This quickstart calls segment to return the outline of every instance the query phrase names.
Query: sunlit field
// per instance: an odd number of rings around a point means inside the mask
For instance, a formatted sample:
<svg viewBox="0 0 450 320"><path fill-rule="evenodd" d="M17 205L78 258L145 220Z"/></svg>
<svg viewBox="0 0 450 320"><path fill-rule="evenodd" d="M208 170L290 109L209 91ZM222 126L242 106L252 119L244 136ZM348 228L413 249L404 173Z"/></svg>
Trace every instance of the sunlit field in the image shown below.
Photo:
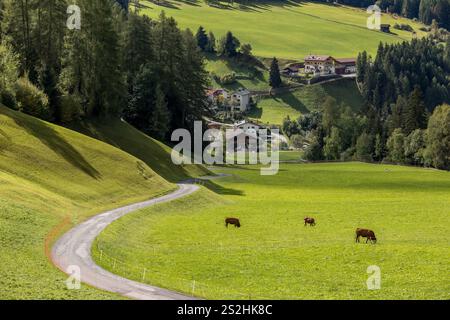
<svg viewBox="0 0 450 320"><path fill-rule="evenodd" d="M242 299L450 299L449 270L449 241L450 172L397 166L356 163L337 163L333 164L283 164L278 175L267 177L259 176L259 168L249 166L226 168L219 170L233 176L215 180L207 185L214 193L204 188L190 197L131 214L115 222L100 235L94 247L94 259L102 266L123 276L205 298ZM378 244L355 243L355 231L357 227L373 229L378 239ZM366 282L369 276L367 269L371 264L381 268L381 290L368 290ZM227 216L241 219L242 228L225 228L224 220ZM317 219L316 227L305 227L302 220L306 215Z"/></svg>

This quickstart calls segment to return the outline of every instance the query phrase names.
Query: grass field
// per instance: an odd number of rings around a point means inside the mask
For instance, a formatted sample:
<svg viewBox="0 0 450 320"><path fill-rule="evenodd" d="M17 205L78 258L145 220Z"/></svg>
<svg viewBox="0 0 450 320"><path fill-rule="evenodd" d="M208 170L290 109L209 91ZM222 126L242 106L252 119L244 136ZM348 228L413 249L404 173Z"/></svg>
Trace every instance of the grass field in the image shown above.
<svg viewBox="0 0 450 320"><path fill-rule="evenodd" d="M208 298L243 299L249 298L278 299L450 299L449 270L449 240L450 172L396 166L355 163L332 164L283 164L278 175L271 177L260 177L258 168L246 167L225 170L234 176L215 181L220 187L220 198L206 189L187 198L132 214L114 223L97 239L95 251L98 263L111 270L111 262L116 259L116 273L140 280L144 266L146 270L146 282L189 293L195 280L195 294ZM354 233L357 227L373 228L378 238L378 244L355 244ZM367 269L371 264L381 267L381 290L366 290ZM242 229L225 229L223 221L226 216L240 217ZM314 216L317 220L317 227L304 227L301 220L306 216ZM99 250L103 250L103 259L99 259Z"/></svg>
<svg viewBox="0 0 450 320"><path fill-rule="evenodd" d="M105 299L118 297L83 285L81 290L67 290L64 281L67 277L52 265L47 256L51 244L55 237L72 226L81 222L90 215L109 209L157 196L174 190L175 186L162 178L140 160L110 145L58 126L50 124L0 106L0 245L1 251L0 274L0 299Z"/></svg>
<svg viewBox="0 0 450 320"><path fill-rule="evenodd" d="M200 0L178 1L165 0L157 2L142 1L143 7L142 12L155 19L163 9L168 16L173 16L182 28L189 27L195 32L200 25L214 32L217 38L223 36L229 29L244 43L250 43L254 49L254 55L265 57L273 57L302 60L305 56L311 53L332 55L338 57L354 57L361 51L366 50L374 55L380 41L391 43L412 39L412 34L408 32L392 29L393 34L387 34L367 29L366 21L369 16L364 10L346 7L299 1L261 1L255 2L249 1L247 5L236 3L233 7L227 2L222 2L220 7L209 6ZM395 19L385 13L382 17L382 23L406 23L411 25L421 37L424 33L418 29L421 24L403 18Z"/></svg>
<svg viewBox="0 0 450 320"><path fill-rule="evenodd" d="M344 79L336 82L306 86L296 91L278 95L272 98L266 98L259 101L257 107L249 113L249 117L260 121L264 123L275 124L281 124L284 118L289 115L291 119L297 119L300 115L313 110L319 110L324 101L328 97L332 97L336 100L338 104L343 104L347 105L356 111L360 109L363 104L362 98L353 79L349 80Z"/></svg>
<svg viewBox="0 0 450 320"><path fill-rule="evenodd" d="M269 72L264 69L256 67L253 69L233 61L220 58L209 55L207 55L206 66L207 71L218 76L222 76L234 72L236 75L236 82L231 85L224 85L220 84L211 76L211 86L214 88L224 88L230 90L235 90L241 88L245 88L254 91L270 90L269 79ZM254 71L256 68L257 72Z"/></svg>
<svg viewBox="0 0 450 320"><path fill-rule="evenodd" d="M132 214L114 223L97 239L94 254L98 263L110 270L115 262L114 272L141 281L144 267L146 269L145 282L192 294L195 279L194 294L206 298L243 299L442 299L450 299L450 285L447 280L450 269L449 248L450 217L447 212L450 205L450 172L397 166L354 163L330 164L283 164L278 176L260 177L258 168L247 166L221 170L234 176L213 181L217 194L205 189L187 198ZM355 244L354 235L356 227L373 228L378 238L378 244ZM371 264L381 267L381 290L368 290L366 284L369 275L366 270ZM241 218L242 229L225 228L223 221L228 215ZM302 220L306 215L317 218L317 227L303 227ZM99 258L100 249L104 255Z"/></svg>

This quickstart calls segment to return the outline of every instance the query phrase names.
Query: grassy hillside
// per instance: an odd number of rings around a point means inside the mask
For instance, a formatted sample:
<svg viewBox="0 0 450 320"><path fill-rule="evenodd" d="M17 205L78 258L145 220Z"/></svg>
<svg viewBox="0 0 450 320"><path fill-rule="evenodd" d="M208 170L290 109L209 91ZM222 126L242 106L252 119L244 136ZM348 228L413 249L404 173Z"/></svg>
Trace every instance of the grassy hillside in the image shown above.
<svg viewBox="0 0 450 320"><path fill-rule="evenodd" d="M220 198L205 190L180 200L134 213L115 222L100 235L95 246L96 260L105 267L112 269L112 259L116 259L115 272L127 277L142 280L142 270L146 267L146 282L190 293L195 279L195 294L206 298L249 299L450 299L450 284L446 280L450 271L448 255L450 224L449 208L450 172L397 166L354 163L331 164L283 164L278 175L262 177L257 167L239 167L222 170L234 176L217 180ZM355 230L358 226L375 230L379 242L375 245L355 242ZM368 290L366 283L369 276L367 269L371 264L381 267L381 290ZM227 215L241 218L241 229L225 228L224 219ZM314 216L318 222L316 227L303 227L304 216ZM99 250L103 250L103 258L99 260Z"/></svg>
<svg viewBox="0 0 450 320"><path fill-rule="evenodd" d="M0 244L1 252L0 275L0 299L66 299L109 298L116 297L85 286L80 290L70 291L66 289L64 281L67 277L50 263L46 255L55 236L93 214L112 208L157 196L172 191L176 187L162 178L140 160L110 145L58 126L50 124L0 106Z"/></svg>
<svg viewBox="0 0 450 320"><path fill-rule="evenodd" d="M347 7L299 1L262 1L231 5L227 2L221 2L220 6L210 6L199 0L179 1L166 0L162 1L141 1L143 5L143 13L155 18L164 10L168 16L174 16L182 28L190 27L195 32L200 24L208 30L212 30L218 39L230 30L244 43L249 43L253 46L255 55L266 57L274 57L293 59L302 59L310 53L334 55L338 57L351 57L364 50L374 54L380 41L392 43L411 39L413 33L392 29L393 35L367 29L366 22L369 16L364 10ZM389 15L383 14L381 23L403 23L410 24L421 37L424 33L419 30L421 24L404 18L395 19Z"/></svg>
<svg viewBox="0 0 450 320"><path fill-rule="evenodd" d="M306 86L298 90L268 98L265 98L258 102L257 108L251 111L249 117L260 121L264 123L277 124L281 124L284 118L289 115L292 119L296 119L300 114L319 109L327 97L332 97L336 100L338 104L344 104L350 106L353 110L357 110L362 106L363 102L362 98L358 90L354 80L343 79L336 82Z"/></svg>
<svg viewBox="0 0 450 320"><path fill-rule="evenodd" d="M161 176L167 180L173 182L178 182L193 177L209 174L209 172L204 166L198 165L190 165L178 166L173 164L171 158L171 148L164 144L146 135L125 122L115 118L111 118L102 121L88 120L68 126L72 129L112 145L140 159Z"/></svg>
<svg viewBox="0 0 450 320"><path fill-rule="evenodd" d="M233 90L243 88L256 91L259 90L270 90L269 79L269 72L265 69L258 67L250 67L234 62L236 61L219 58L217 56L207 55L206 66L206 70L212 75L215 75L220 77L234 72L236 75L236 82L231 85L221 84L216 81L213 76L211 78L211 86L215 88L225 88L229 90Z"/></svg>

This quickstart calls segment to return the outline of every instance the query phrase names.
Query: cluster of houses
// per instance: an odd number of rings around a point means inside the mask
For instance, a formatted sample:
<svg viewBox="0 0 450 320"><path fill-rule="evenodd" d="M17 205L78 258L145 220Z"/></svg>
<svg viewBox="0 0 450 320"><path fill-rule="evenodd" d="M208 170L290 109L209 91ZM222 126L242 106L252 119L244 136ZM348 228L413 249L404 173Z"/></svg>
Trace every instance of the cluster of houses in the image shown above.
<svg viewBox="0 0 450 320"><path fill-rule="evenodd" d="M225 89L219 88L221 89L212 89L207 91L207 98L210 103L216 108L230 111L239 112L245 112L249 110L250 106L251 98L251 94L248 90L241 88L233 92L229 92Z"/></svg>
<svg viewBox="0 0 450 320"><path fill-rule="evenodd" d="M269 130L260 130L266 128L260 124L250 121L244 120L233 124L229 124L213 121L208 121L208 128L220 130L225 133L225 137L227 152L240 151L258 152L258 151L262 144L275 143L279 146L283 143L287 145L288 140L283 135L275 133ZM208 137L209 141L214 141L212 144L213 147L217 147L224 142L214 135L218 133L212 133L212 136ZM258 142L253 144L248 141ZM233 149L228 148L235 148Z"/></svg>
<svg viewBox="0 0 450 320"><path fill-rule="evenodd" d="M300 64L299 63L291 65L282 71L284 75L292 77L298 75L302 68L305 74L311 74L314 76L337 75L351 75L356 73L356 58L335 58L329 55L314 55L312 54L304 58L304 63Z"/></svg>

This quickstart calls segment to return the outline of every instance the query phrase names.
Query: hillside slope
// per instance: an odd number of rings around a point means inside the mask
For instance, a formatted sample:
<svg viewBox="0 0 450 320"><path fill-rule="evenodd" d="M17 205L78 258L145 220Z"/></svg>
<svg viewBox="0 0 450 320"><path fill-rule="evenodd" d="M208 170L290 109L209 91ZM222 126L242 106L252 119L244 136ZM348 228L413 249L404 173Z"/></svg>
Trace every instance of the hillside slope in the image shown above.
<svg viewBox="0 0 450 320"><path fill-rule="evenodd" d="M64 281L67 277L55 268L46 257L51 241L63 231L80 222L90 215L112 208L154 197L171 191L177 187L158 175L140 160L114 147L76 132L45 122L0 106L0 242L1 252L0 275L0 299L66 299L107 298L116 297L85 286L80 290L67 290Z"/></svg>
<svg viewBox="0 0 450 320"><path fill-rule="evenodd" d="M327 97L334 98L338 105L345 105L351 107L352 110L357 111L363 106L363 100L354 80L348 79L343 79L335 82L316 84L304 87L294 92L290 92L271 97L265 98L258 102L257 107L252 110L249 115L250 118L266 123L280 125L285 117L288 116L292 119L297 119L300 115L313 110L319 110Z"/></svg>
<svg viewBox="0 0 450 320"><path fill-rule="evenodd" d="M310 53L319 54L327 54L339 57L352 57L365 49L374 56L380 41L388 43L402 42L413 38L413 33L394 29L391 34L369 30L367 26L368 15L365 10L343 6L294 0L290 1L249 1L245 3L215 2L208 5L202 1L194 0L186 1L166 0L161 2L141 1L143 13L155 19L164 9L167 16L173 16L182 28L190 28L195 32L200 25L209 31L213 31L217 39L223 36L229 29L244 43L251 43L255 55L265 57L272 57L301 60ZM417 36L421 38L425 33L420 30L423 24L403 18L397 18L383 13L381 23L397 24L408 24L417 32Z"/></svg>
<svg viewBox="0 0 450 320"><path fill-rule="evenodd" d="M210 173L204 166L198 165L188 165L180 166L172 164L171 155L171 148L164 144L148 136L127 123L115 118L111 118L103 120L89 120L76 123L69 125L69 128L110 144L138 158L144 162L156 172L165 179L171 182L179 182L190 178L209 174Z"/></svg>

